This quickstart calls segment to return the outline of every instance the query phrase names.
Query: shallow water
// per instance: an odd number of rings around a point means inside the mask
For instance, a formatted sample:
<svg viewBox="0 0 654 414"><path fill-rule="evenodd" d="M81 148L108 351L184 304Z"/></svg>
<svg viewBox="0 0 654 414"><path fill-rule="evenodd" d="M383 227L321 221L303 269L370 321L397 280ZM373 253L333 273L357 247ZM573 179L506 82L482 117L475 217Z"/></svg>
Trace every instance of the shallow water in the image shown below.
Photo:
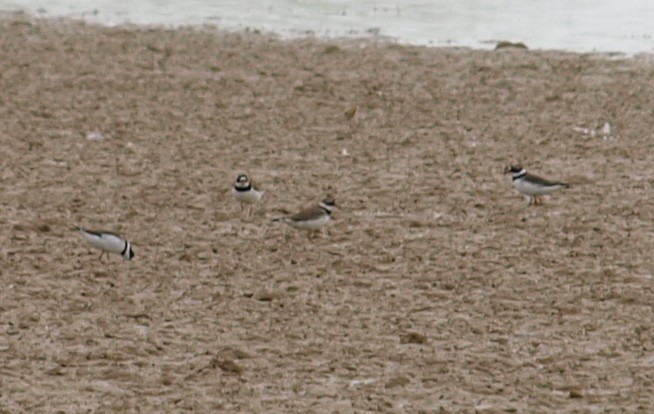
<svg viewBox="0 0 654 414"><path fill-rule="evenodd" d="M128 23L143 25L198 25L209 24L228 29L252 28L289 37L312 35L320 37L353 37L384 36L408 44L466 46L476 48L492 48L497 40L523 41L532 49L557 49L581 52L621 52L630 54L654 52L654 3L649 0L598 0L556 0L547 2L531 0L409 0L360 0L356 2L341 0L319 1L295 0L216 1L208 0L173 1L167 0L97 1L63 0L40 1L36 0L0 0L0 11L21 11L47 17L72 17L109 25Z"/></svg>

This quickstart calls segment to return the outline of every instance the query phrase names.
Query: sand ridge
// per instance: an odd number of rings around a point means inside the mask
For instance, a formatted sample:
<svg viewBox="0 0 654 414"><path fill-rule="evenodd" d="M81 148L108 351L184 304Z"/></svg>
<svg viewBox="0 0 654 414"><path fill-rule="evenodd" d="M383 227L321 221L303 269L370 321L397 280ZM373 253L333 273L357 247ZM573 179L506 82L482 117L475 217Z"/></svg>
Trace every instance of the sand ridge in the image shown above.
<svg viewBox="0 0 654 414"><path fill-rule="evenodd" d="M4 412L354 412L534 412L653 411L651 222L653 70L649 59L612 60L600 55L513 50L485 51L412 47L366 41L284 41L254 33L229 34L210 30L97 27L78 23L12 17L0 22L0 145L2 149L0 339L2 370L0 406ZM308 243L304 234L269 220L318 201L331 191L340 207L320 238ZM569 181L572 188L545 198L545 206L528 208L501 169L513 161L544 177ZM74 225L107 228L129 237L137 257L128 264L115 256L103 262L69 228ZM244 171L267 193L250 220L244 220L231 192L232 181Z"/></svg>

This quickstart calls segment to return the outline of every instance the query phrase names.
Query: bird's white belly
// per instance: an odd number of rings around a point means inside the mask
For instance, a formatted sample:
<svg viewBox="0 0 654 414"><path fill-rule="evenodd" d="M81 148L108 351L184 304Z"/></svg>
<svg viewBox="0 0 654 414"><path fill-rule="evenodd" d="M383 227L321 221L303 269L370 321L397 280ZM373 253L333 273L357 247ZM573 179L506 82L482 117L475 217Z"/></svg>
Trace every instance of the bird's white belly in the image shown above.
<svg viewBox="0 0 654 414"><path fill-rule="evenodd" d="M121 239L111 235L103 235L102 237L98 237L94 235L84 233L86 239L90 245L100 250L118 254L122 253L125 248L125 242Z"/></svg>
<svg viewBox="0 0 654 414"><path fill-rule="evenodd" d="M522 193L529 196L539 196L551 193L562 188L562 185L557 185L545 186L541 184L533 183L529 182L525 180L514 180L514 185L517 190Z"/></svg>
<svg viewBox="0 0 654 414"><path fill-rule="evenodd" d="M239 191L233 190L235 198L240 202L244 204L254 204L258 202L262 197L262 193L258 191Z"/></svg>
<svg viewBox="0 0 654 414"><path fill-rule="evenodd" d="M298 229L309 230L316 230L328 223L330 219L329 215L325 215L316 219L304 221L295 221L289 220L288 223L293 227Z"/></svg>

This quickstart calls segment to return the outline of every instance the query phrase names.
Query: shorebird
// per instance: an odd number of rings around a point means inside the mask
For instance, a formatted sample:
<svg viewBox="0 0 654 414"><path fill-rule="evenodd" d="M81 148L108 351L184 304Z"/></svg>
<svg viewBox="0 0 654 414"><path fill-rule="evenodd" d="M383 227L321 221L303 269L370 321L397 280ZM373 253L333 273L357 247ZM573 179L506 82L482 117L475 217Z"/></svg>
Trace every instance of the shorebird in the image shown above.
<svg viewBox="0 0 654 414"><path fill-rule="evenodd" d="M253 205L260 201L263 195L263 191L259 190L249 178L244 174L239 174L235 181L233 191L234 196L241 205L242 209L247 205L248 209L247 216L249 216Z"/></svg>
<svg viewBox="0 0 654 414"><path fill-rule="evenodd" d="M505 168L504 174L511 173L514 187L521 193L528 196L530 198L529 205L535 205L542 204L541 196L566 188L569 188L569 184L561 182L553 182L532 174L529 174L521 165L512 165Z"/></svg>
<svg viewBox="0 0 654 414"><path fill-rule="evenodd" d="M302 210L294 215L273 219L273 221L283 222L294 228L308 231L309 238L330 221L332 212L336 206L336 201L330 196L327 197L314 206Z"/></svg>
<svg viewBox="0 0 654 414"><path fill-rule="evenodd" d="M132 248L131 243L121 236L112 232L104 231L90 230L79 227L75 227L73 230L80 232L88 243L95 248L101 251L99 258L100 260L105 253L113 253L120 254L124 260L131 260L135 255Z"/></svg>

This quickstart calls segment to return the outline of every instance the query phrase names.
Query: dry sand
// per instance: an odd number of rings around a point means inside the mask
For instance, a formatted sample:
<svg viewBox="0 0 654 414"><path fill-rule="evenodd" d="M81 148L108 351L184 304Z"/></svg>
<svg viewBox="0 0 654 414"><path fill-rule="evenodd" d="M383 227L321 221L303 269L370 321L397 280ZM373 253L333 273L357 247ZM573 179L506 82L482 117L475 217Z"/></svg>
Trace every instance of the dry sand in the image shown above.
<svg viewBox="0 0 654 414"><path fill-rule="evenodd" d="M0 412L232 412L255 413L654 412L654 360L652 226L654 66L648 57L614 61L606 56L518 50L487 51L410 47L371 41L282 41L255 33L96 27L72 22L30 20L13 15L0 22L0 147L2 152L0 230ZM316 241L271 219L318 201L327 191L335 194L341 209ZM547 197L544 206L530 207L501 169L517 160L539 175L570 181L573 188ZM127 263L117 256L101 261L70 228L73 224L118 231L132 240L137 258ZM265 200L246 221L229 191L238 172L248 172L266 191Z"/></svg>

